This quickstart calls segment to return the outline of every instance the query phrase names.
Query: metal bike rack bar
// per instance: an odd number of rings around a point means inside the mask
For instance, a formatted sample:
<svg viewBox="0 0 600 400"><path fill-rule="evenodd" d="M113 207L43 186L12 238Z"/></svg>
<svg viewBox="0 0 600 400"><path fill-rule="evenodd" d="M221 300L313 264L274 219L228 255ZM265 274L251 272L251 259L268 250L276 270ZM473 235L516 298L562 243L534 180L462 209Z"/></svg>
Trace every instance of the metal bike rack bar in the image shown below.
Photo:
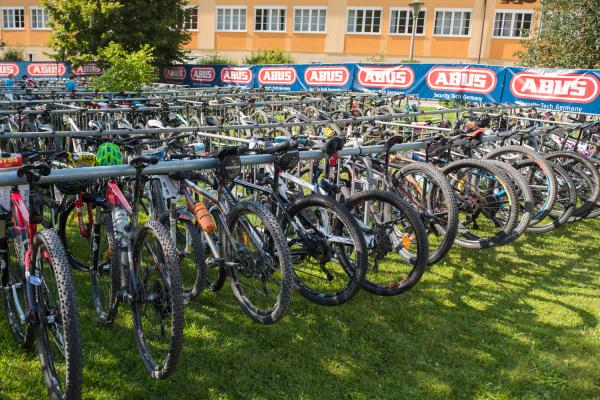
<svg viewBox="0 0 600 400"><path fill-rule="evenodd" d="M30 132L8 132L0 133L0 139L57 137L72 137L105 136L142 135L168 133L180 133L201 131L210 132L234 130L238 131L264 129L309 126L322 126L330 124L346 125L367 122L373 122L398 118L403 118L435 114L439 114L439 111L425 111L423 112L416 112L393 114L387 114L375 116L366 116L335 120L317 120L306 122L289 122L248 125L231 125L175 128L151 129L119 130L111 130L97 131L93 130L81 131ZM496 110L499 107L483 107L479 109ZM447 112L457 112L470 109L454 109ZM510 109L517 108L518 106L503 107L503 109Z"/></svg>
<svg viewBox="0 0 600 400"><path fill-rule="evenodd" d="M55 183L70 180L95 180L105 178L135 176L135 169L127 164L122 166L89 167L53 170L50 175L41 178L39 183ZM204 159L164 161L144 169L143 175L164 175L180 171L191 170L196 170L216 168L218 164L217 158L206 158ZM344 148L339 153L341 157L355 156L382 153L386 150L384 145L373 145ZM262 155L250 155L240 157L243 165L257 165L270 163L274 160L273 155L266 154ZM18 178L15 171L0 173L0 186L13 186L27 183L24 177ZM392 152L425 149L428 141L424 140L419 142L406 143L394 145L390 150ZM300 160L313 160L325 158L326 154L319 150L300 151ZM497 140L499 136L492 135L481 138L484 142Z"/></svg>

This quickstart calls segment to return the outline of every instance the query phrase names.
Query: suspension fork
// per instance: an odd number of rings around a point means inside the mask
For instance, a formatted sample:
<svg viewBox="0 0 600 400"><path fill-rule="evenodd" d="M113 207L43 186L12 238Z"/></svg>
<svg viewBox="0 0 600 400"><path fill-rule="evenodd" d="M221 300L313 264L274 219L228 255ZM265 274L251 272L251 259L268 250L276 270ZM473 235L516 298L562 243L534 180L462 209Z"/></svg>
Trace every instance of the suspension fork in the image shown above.
<svg viewBox="0 0 600 400"><path fill-rule="evenodd" d="M76 196L75 205L77 213L79 229L81 234L83 238L88 238L94 224L93 208L90 202L86 202L87 213L88 215L88 219L87 224L84 220L82 211L83 201L83 197L81 193Z"/></svg>

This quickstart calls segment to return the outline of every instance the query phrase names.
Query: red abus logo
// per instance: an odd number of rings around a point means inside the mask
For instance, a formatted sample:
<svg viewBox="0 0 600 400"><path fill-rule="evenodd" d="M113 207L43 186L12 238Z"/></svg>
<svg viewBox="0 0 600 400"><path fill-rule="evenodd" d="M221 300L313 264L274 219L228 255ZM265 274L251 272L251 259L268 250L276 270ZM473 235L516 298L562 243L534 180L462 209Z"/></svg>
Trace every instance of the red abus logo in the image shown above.
<svg viewBox="0 0 600 400"><path fill-rule="evenodd" d="M166 79L175 80L184 80L186 77L187 73L185 67L181 66L175 66L173 67L168 67L163 69L163 74Z"/></svg>
<svg viewBox="0 0 600 400"><path fill-rule="evenodd" d="M33 64L29 64L27 67L27 71L28 75L35 77L43 77L60 76L65 74L66 70L66 66L61 63L37 63Z"/></svg>
<svg viewBox="0 0 600 400"><path fill-rule="evenodd" d="M264 67L259 70L258 79L259 83L265 85L273 84L286 85L290 85L294 84L297 78L297 73L293 67Z"/></svg>
<svg viewBox="0 0 600 400"><path fill-rule="evenodd" d="M580 103L588 103L596 99L600 93L600 81L595 77L591 75L571 74L559 74L553 73L547 74L531 72L520 72L513 76L510 85L511 92L515 97L527 99L556 101Z"/></svg>
<svg viewBox="0 0 600 400"><path fill-rule="evenodd" d="M497 79L496 75L492 70L484 68L439 67L434 67L427 72L426 82L428 87L433 90L441 91L464 92L487 94L491 93L497 87Z"/></svg>
<svg viewBox="0 0 600 400"><path fill-rule="evenodd" d="M8 75L13 74L17 76L20 70L18 64L14 63L6 63L0 62L0 77L8 77Z"/></svg>
<svg viewBox="0 0 600 400"><path fill-rule="evenodd" d="M306 68L304 75L304 79L308 85L315 86L343 86L347 84L350 78L350 72L345 66L314 66Z"/></svg>
<svg viewBox="0 0 600 400"><path fill-rule="evenodd" d="M414 72L411 67L403 66L389 67L367 66L359 66L358 79L361 86L369 88L381 88L404 89L410 88L413 85L415 77Z"/></svg>
<svg viewBox="0 0 600 400"><path fill-rule="evenodd" d="M191 70L191 79L196 82L213 82L215 78L216 74L214 67L193 67Z"/></svg>
<svg viewBox="0 0 600 400"><path fill-rule="evenodd" d="M85 64L73 69L72 70L73 74L80 76L95 75L99 75L103 73L103 68L100 67L95 64Z"/></svg>
<svg viewBox="0 0 600 400"><path fill-rule="evenodd" d="M224 67L221 71L221 79L223 83L230 84L249 84L252 80L252 71L248 68L228 67Z"/></svg>

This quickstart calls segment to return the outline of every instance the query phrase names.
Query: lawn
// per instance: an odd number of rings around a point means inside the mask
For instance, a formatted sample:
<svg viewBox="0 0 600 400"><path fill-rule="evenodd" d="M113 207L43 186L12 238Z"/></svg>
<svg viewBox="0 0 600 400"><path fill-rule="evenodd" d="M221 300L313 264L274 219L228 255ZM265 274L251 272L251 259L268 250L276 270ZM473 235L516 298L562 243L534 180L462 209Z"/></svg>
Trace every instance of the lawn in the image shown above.
<svg viewBox="0 0 600 400"><path fill-rule="evenodd" d="M600 220L579 222L543 236L527 235L508 247L478 251L454 249L445 262L432 268L416 288L401 297L381 298L361 292L351 303L335 308L317 307L296 295L290 315L274 326L259 326L245 317L227 287L220 293L203 295L186 310L186 347L178 370L170 380L157 382L149 378L143 369L134 344L129 310L124 307L116 324L111 328L96 328L86 275L77 275L84 347L84 399L202 399L280 399L381 399L385 398L532 399L583 399L600 398L600 273L598 266ZM0 397L8 399L45 398L37 353L16 348L4 319L0 316L0 339L4 347L0 354Z"/></svg>

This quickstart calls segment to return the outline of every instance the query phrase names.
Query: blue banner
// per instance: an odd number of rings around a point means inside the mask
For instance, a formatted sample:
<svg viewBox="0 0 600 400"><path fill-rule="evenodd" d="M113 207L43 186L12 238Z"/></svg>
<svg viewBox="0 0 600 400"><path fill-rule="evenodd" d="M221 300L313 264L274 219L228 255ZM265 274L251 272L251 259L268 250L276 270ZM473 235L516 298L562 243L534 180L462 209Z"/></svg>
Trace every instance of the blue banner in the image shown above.
<svg viewBox="0 0 600 400"><path fill-rule="evenodd" d="M600 70L572 70L540 69L506 68L506 76L502 98L502 102L526 106L534 106L558 111L600 114Z"/></svg>
<svg viewBox="0 0 600 400"><path fill-rule="evenodd" d="M427 71L419 70L414 92L424 99L445 100L456 100L483 103L501 103L505 71L505 67L481 65L467 65L455 64L435 65L422 65L427 67Z"/></svg>
<svg viewBox="0 0 600 400"><path fill-rule="evenodd" d="M60 62L20 62L0 62L0 79L7 79L10 74L13 74L17 79L25 75L35 80L62 79L68 78L71 69L69 64Z"/></svg>

